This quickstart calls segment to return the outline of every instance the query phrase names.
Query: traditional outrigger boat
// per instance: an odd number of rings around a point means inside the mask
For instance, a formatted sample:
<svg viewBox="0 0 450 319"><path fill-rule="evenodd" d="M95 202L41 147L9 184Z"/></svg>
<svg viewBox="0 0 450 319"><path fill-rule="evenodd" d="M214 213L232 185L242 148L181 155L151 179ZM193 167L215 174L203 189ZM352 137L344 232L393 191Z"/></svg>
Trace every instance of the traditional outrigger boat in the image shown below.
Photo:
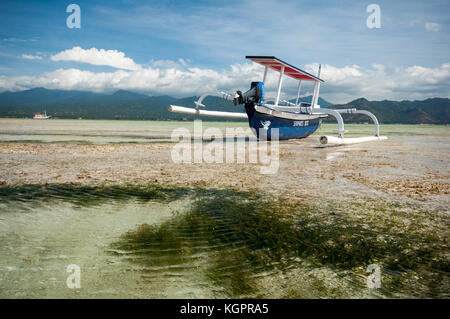
<svg viewBox="0 0 450 319"><path fill-rule="evenodd" d="M172 112L205 116L248 119L249 125L259 139L263 133L265 138L271 139L273 129L278 129L278 139L295 139L304 138L315 132L320 126L323 119L331 115L336 118L338 125L338 136L320 136L320 144L348 144L387 139L383 136L379 136L379 124L375 115L365 110L349 109L337 109L321 108L318 104L320 85L324 81L320 78L321 66L316 77L273 56L246 56L246 58L265 67L262 82L252 82L250 89L244 93L238 91L233 95L223 92L210 92L203 95L195 102L196 109L173 105L169 105L168 110ZM367 115L372 119L375 125L375 136L351 138L344 138L344 123L341 114L354 114L354 113ZM205 107L203 100L208 96L215 96L231 101L236 105L244 104L246 113L241 113L201 110L200 107ZM269 68L279 72L277 93L273 104L269 104L264 95L264 86ZM280 101L281 88L284 74L299 81L295 103L285 100ZM300 92L302 81L314 81L314 89L311 103L300 102Z"/></svg>

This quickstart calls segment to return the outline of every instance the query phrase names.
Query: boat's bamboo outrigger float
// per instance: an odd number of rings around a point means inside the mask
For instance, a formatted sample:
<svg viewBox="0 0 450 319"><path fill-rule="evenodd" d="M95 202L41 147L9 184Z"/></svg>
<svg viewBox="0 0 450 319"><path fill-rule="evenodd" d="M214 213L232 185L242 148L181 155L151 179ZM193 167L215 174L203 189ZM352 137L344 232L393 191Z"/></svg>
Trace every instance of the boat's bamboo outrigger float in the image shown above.
<svg viewBox="0 0 450 319"><path fill-rule="evenodd" d="M169 111L178 113L217 117L238 118L248 119L250 126L255 133L259 137L260 132L264 132L267 139L271 139L271 129L278 128L279 139L304 138L315 132L319 127L323 119L330 115L336 118L338 125L338 136L320 136L320 144L349 144L386 139L386 137L379 135L379 124L376 116L366 110L348 109L339 109L319 108L318 101L320 86L323 81L320 77L320 65L317 77L291 65L273 56L247 56L246 58L254 62L262 64L265 68L262 82L252 82L250 90L244 93L238 91L233 95L223 92L216 93L212 92L202 95L196 103L195 109L172 105L168 106ZM375 136L353 138L344 138L344 125L342 114L356 114L354 113L368 115L375 123ZM208 96L215 96L231 101L236 105L244 104L246 113L241 113L214 111L202 110L201 107L205 107L203 100ZM277 93L273 104L268 104L264 97L264 86L269 68L279 72ZM285 100L280 101L281 88L284 74L299 81L295 104ZM311 103L300 102L300 92L302 81L314 81L314 90Z"/></svg>

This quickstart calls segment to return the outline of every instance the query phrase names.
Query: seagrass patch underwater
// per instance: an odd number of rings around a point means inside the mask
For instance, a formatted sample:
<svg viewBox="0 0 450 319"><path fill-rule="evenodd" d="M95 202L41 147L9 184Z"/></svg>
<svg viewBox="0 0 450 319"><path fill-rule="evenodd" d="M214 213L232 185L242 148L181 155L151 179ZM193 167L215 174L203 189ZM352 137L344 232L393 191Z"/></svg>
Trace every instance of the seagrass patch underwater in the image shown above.
<svg viewBox="0 0 450 319"><path fill-rule="evenodd" d="M0 297L137 297L176 297L278 297L291 298L314 297L430 297L445 298L449 296L448 236L444 236L447 227L424 232L422 224L434 215L424 210L411 217L407 206L399 203L380 203L366 200L344 207L335 203L320 205L312 201L294 201L282 197L274 198L261 192L146 185L81 186L80 185L52 185L0 186L1 210L0 216L1 258ZM66 266L74 263L81 268L81 289L68 289L66 283ZM367 287L367 267L376 263L381 269L381 287L377 289ZM406 217L409 221L407 228L401 223ZM372 216L361 219L348 216Z"/></svg>

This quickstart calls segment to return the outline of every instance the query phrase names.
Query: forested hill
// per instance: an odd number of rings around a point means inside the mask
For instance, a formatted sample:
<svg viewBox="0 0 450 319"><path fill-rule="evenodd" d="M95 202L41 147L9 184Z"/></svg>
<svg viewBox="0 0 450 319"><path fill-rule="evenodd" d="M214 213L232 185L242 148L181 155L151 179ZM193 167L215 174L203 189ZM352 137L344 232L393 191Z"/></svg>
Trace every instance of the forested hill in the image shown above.
<svg viewBox="0 0 450 319"><path fill-rule="evenodd" d="M446 98L432 98L420 101L392 101L388 100L378 101L369 101L364 98L360 98L345 104L333 105L333 108L355 108L369 111L375 114L380 123L393 123L416 124L450 124L450 99ZM354 114L344 115L345 121L354 122L370 122L369 118L365 116Z"/></svg>
<svg viewBox="0 0 450 319"><path fill-rule="evenodd" d="M31 118L34 113L45 111L54 118L118 119L163 120L174 120L193 119L195 116L168 112L166 107L170 104L189 107L194 107L194 103L199 97L175 98L167 95L159 96L149 96L124 90L120 90L112 94L106 94L78 91L50 90L42 88L37 88L18 92L6 92L0 93L0 117L8 117ZM374 113L382 123L416 123L449 124L450 99L445 98L434 98L421 101L371 101L361 98L345 104L334 105L335 108L358 108L368 110ZM208 97L205 101L205 105L210 105L211 109L232 112L243 112L242 106L235 106L230 102L214 97ZM370 119L355 115L345 115L346 122L368 122ZM329 107L333 104L319 97L319 104L323 107ZM302 101L311 102L311 96L302 98ZM215 121L221 118L214 118Z"/></svg>

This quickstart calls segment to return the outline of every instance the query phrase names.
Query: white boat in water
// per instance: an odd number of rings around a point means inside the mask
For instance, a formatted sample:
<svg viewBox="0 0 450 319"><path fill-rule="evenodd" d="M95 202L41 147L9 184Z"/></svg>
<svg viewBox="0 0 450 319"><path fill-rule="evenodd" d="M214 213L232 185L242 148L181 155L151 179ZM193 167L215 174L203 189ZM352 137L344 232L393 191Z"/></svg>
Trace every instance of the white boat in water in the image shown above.
<svg viewBox="0 0 450 319"><path fill-rule="evenodd" d="M45 110L44 113L45 114L39 113L35 113L33 119L48 119L52 116L48 116Z"/></svg>

